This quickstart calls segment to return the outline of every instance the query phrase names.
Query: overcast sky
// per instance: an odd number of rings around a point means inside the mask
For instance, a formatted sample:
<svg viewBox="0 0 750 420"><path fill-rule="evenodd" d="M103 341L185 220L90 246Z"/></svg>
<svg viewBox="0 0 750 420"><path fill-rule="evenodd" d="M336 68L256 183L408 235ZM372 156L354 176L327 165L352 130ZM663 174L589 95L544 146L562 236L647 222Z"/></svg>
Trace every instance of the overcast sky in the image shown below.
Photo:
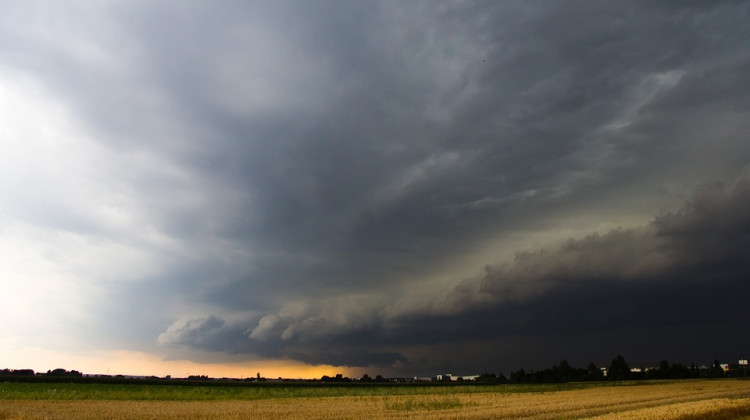
<svg viewBox="0 0 750 420"><path fill-rule="evenodd" d="M548 367L564 358L574 365L607 364L618 353L633 363L666 360L688 363L747 357L750 278L750 3L669 1L427 1L125 1L4 2L0 21L0 286L3 298L0 326L0 368L75 369L93 373L208 374L311 376L337 372L397 375L468 374Z"/></svg>

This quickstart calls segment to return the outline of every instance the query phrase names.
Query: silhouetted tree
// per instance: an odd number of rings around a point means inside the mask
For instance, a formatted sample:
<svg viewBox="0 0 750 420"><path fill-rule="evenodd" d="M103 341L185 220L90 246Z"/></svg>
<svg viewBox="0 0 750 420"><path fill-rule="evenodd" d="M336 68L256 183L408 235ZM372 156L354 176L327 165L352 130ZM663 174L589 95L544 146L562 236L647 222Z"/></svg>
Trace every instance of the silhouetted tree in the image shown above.
<svg viewBox="0 0 750 420"><path fill-rule="evenodd" d="M322 376L321 379L322 382L349 382L352 380L348 377L344 377L341 373L334 375L336 376L332 378L326 375Z"/></svg>
<svg viewBox="0 0 750 420"><path fill-rule="evenodd" d="M575 369L571 367L567 360L562 360L559 365L553 366L552 371L552 381L557 382L568 382L577 379L577 373Z"/></svg>
<svg viewBox="0 0 750 420"><path fill-rule="evenodd" d="M593 362L590 362L587 367L586 380L595 381L602 380L604 376L603 375L602 370L596 366Z"/></svg>
<svg viewBox="0 0 750 420"><path fill-rule="evenodd" d="M693 371L681 363L677 363L670 366L668 372L667 377L673 379L686 379L694 376Z"/></svg>
<svg viewBox="0 0 750 420"><path fill-rule="evenodd" d="M670 366L667 360L661 360L658 367L657 371L652 375L649 376L654 376L661 379L668 378L669 374Z"/></svg>
<svg viewBox="0 0 750 420"><path fill-rule="evenodd" d="M476 378L476 382L487 383L493 383L497 382L497 375L493 373L482 373Z"/></svg>
<svg viewBox="0 0 750 420"><path fill-rule="evenodd" d="M0 371L0 375L9 376L34 376L35 372L31 369L7 369L7 368Z"/></svg>
<svg viewBox="0 0 750 420"><path fill-rule="evenodd" d="M64 369L60 368L59 368L52 370L48 370L46 373L47 376L52 376L73 377L81 377L82 373L75 370L68 371Z"/></svg>
<svg viewBox="0 0 750 420"><path fill-rule="evenodd" d="M630 378L631 374L629 366L622 355L617 355L612 361L608 370L608 378L612 380L622 380Z"/></svg>
<svg viewBox="0 0 750 420"><path fill-rule="evenodd" d="M509 382L512 383L520 383L525 381L527 375L526 374L525 370L523 368L518 371L514 372L511 372L510 375Z"/></svg>

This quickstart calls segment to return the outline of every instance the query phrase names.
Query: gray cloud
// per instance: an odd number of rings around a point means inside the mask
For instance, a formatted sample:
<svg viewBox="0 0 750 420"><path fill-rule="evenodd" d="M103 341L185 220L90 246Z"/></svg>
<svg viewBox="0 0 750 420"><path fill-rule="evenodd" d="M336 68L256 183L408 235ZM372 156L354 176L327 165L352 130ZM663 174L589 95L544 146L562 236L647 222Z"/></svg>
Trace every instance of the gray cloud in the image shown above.
<svg viewBox="0 0 750 420"><path fill-rule="evenodd" d="M4 221L22 234L4 237L9 250L35 235L60 255L38 252L33 263L73 276L83 292L83 324L117 349L128 343L151 352L155 335L164 349L187 348L343 365L443 366L423 347L433 344L436 359L448 360L451 345L469 339L483 355L505 346L509 355L555 331L599 331L607 326L633 332L645 325L713 325L737 314L736 306L708 303L715 312L694 310L711 286L742 288L744 176L733 187L707 189L680 205L697 187L733 178L750 161L747 32L747 2L507 3L356 2L225 2L209 4L197 2L115 2L93 7L11 4L0 19L0 82L19 86L17 98L41 98L33 104L57 104L62 118L44 108L38 129L20 125L3 144L9 151L22 135L29 147L0 162L0 173L13 187L0 190ZM69 141L50 152L50 131ZM659 294L679 296L658 306ZM73 248L59 237L78 238Z"/></svg>
<svg viewBox="0 0 750 420"><path fill-rule="evenodd" d="M278 348L280 353L311 363L328 363L358 366L398 364L404 366L419 366L419 357L430 358L429 354L412 353L411 360L399 353L369 353L368 348L405 348L427 344L460 346L460 342L473 342L480 347L495 347L493 340L511 337L531 338L551 334L549 349L535 351L543 358L559 357L555 343L586 332L589 336L577 348L594 345L605 337L622 330L621 347L632 351L638 344L630 341L634 331L641 329L653 338L651 345L673 355L685 341L677 336L690 327L698 338L742 328L749 265L747 251L750 217L746 211L750 202L750 172L746 171L730 185L705 187L676 212L661 215L645 226L568 239L559 244L518 253L512 263L486 267L483 275L462 282L446 294L406 295L393 303L358 297L346 297L284 308L280 313L264 315L247 329L246 351L252 352L255 343ZM180 321L166 331L189 330L188 336L203 329L204 321ZM700 338L692 346L705 358L716 344L710 339ZM473 361L472 368L503 363L492 359ZM466 350L456 350L444 356L464 360ZM191 338L189 344L201 347L201 339ZM748 343L738 339L736 350Z"/></svg>

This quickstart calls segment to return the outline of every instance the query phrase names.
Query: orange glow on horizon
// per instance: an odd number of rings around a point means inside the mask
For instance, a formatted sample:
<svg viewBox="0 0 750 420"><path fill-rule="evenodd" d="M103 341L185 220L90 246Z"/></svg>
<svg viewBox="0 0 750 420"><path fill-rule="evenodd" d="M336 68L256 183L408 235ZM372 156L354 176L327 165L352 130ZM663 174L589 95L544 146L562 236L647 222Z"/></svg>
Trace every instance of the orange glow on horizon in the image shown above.
<svg viewBox="0 0 750 420"><path fill-rule="evenodd" d="M33 369L37 372L44 372L58 368L80 371L85 374L95 374L147 376L182 378L192 375L205 375L212 378L254 378L259 374L263 378L318 379L325 375L334 376L339 373L350 377L356 373L354 369L324 365L314 366L291 360L261 360L218 363L200 363L187 360L166 360L161 356L128 350L85 352L63 352L56 350L21 345L7 342L0 342L0 352L11 357L4 357L2 363L7 365L0 368L23 369ZM10 343L14 351L5 351Z"/></svg>
<svg viewBox="0 0 750 420"><path fill-rule="evenodd" d="M313 366L290 360L267 360L231 363L199 363L187 360L165 360L157 356L131 351L118 351L113 353L114 358L95 359L89 361L89 365L103 366L103 363L109 365L108 370L114 373L115 371L130 372L125 374L144 376L162 376L170 375L175 378L186 377L192 375L204 375L214 378L255 378L258 374L265 378L315 379L326 375L333 376L339 372L348 376L349 369L327 365Z"/></svg>

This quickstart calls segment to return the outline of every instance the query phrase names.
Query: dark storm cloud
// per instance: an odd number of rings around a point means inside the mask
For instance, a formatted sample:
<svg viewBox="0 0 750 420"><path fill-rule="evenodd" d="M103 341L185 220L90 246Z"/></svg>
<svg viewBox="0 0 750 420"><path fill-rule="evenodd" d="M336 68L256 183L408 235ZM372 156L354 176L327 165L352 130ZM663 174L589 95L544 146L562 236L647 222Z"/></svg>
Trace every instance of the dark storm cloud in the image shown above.
<svg viewBox="0 0 750 420"><path fill-rule="evenodd" d="M648 180L693 185L708 173L725 178L725 159L741 160L749 151L738 135L746 126L741 117L722 122L729 111L743 116L748 110L731 105L744 97L738 90L723 93L717 113L713 99L694 91L696 84L712 93L723 86L748 85L739 79L748 58L737 54L739 18L746 10L722 5L694 17L689 9L640 9L637 4L576 7L530 5L502 7L473 4L413 11L380 7L374 14L353 13L346 18L362 19L363 28L372 28L367 37L348 37L344 46L335 43L338 33L313 32L310 49L329 58L335 69L346 69L342 82L329 73L332 93L322 94L318 107L321 117L305 114L297 123L285 113L264 114L262 120L242 119L220 126L230 138L248 138L237 157L247 159L233 167L246 188L258 194L257 217L225 226L250 238L262 238L266 257L257 266L256 278L272 279L311 297L333 290L366 291L374 284L385 286L419 274L424 261L463 251L466 245L508 229L531 227L552 211L570 209L613 193L625 201ZM247 295L258 283L246 280L217 291L217 301ZM703 155L705 139L719 136L733 143L731 157L720 151ZM683 133L673 122L688 115L695 134ZM417 18L418 26L405 30L399 19ZM667 104L694 103L691 114ZM699 176L692 169L697 159L702 165Z"/></svg>
<svg viewBox="0 0 750 420"><path fill-rule="evenodd" d="M161 74L155 76L163 93L200 131L188 134L192 147L182 164L247 195L217 209L212 229L256 255L247 273L212 286L199 279L205 294L194 299L239 311L273 306L273 301L294 301L308 309L263 318L247 335L257 342L300 356L296 342L334 344L359 352L346 338L370 329L390 345L419 336L408 327L382 332L388 322L401 316L387 313L382 304L367 305L366 327L354 321L363 308L349 309L334 322L324 314L356 296L388 296L393 286L434 273L446 255L465 255L467 246L508 231L547 224L551 214L582 211L606 197L628 209L640 194L655 194L649 183L687 185L728 176L724 151L703 152L705 141L727 142L735 170L750 153L738 135L746 126L742 75L749 59L740 52L742 17L747 15L747 5L720 4L703 11L665 5L653 9L645 5L479 4L404 7L387 3L375 5L338 5L334 8L266 7L253 11L263 17L209 11L209 16L222 15L224 30L216 32L184 28L176 32L141 21L156 43L150 54ZM567 288L558 290L561 278L583 275L582 285L596 277L564 264L537 266L537 254L519 255L508 283L497 281L499 267L489 269L481 286L474 283L448 297L441 308L430 302L429 314L460 314L465 319L450 317L425 339L451 336L436 333L440 329L490 334L469 316L464 305L490 305L488 318L532 319L542 313L526 305L509 317L491 304L517 296L577 296ZM622 230L567 244L587 250L610 249L596 259L603 270L655 270L662 263L654 235L646 230ZM530 328L531 323L498 321L495 329L512 332ZM654 255L641 254L635 263L627 252L654 246ZM190 231L206 213L197 213L178 229ZM236 35L241 20L249 19L261 27L251 25L248 33ZM176 40L185 36L206 48L188 46ZM563 247L560 256L578 255ZM252 38L262 32L264 43Z"/></svg>
<svg viewBox="0 0 750 420"><path fill-rule="evenodd" d="M488 266L481 277L464 281L445 296L433 295L427 300L408 295L393 304L369 300L343 298L295 308L286 308L283 313L264 316L246 331L246 351L252 352L255 344L279 348L279 354L308 362L362 366L395 363L409 364L405 355L396 353L367 353L372 348L410 349L414 345L454 346L448 365L480 369L484 366L513 363L502 359L505 350L492 340L516 337L526 340L548 335L548 347L534 351L542 359L576 356L570 348L581 354L593 354L587 348L603 345L606 339L620 346L620 351L647 357L634 339L634 330L650 338L649 346L669 356L710 357L719 343L743 328L748 294L750 227L750 172L746 172L729 186L713 185L700 191L679 211L659 216L646 226L632 229L620 229L579 239L569 239L559 245L519 253L512 263L501 266ZM474 342L477 347L496 348L493 358L479 360L468 357L474 349L460 350L461 342ZM568 346L561 355L558 344L577 336L578 346ZM411 363L418 365L421 357L430 359L430 352L413 352ZM739 350L749 342L737 336L732 349ZM690 356L683 351L687 341L695 353ZM202 347L200 339L192 338L189 344ZM190 328L187 338L201 328ZM683 336L687 332L694 338L691 342ZM183 322L167 331L179 330ZM196 320L188 324L204 325Z"/></svg>
<svg viewBox="0 0 750 420"><path fill-rule="evenodd" d="M107 297L90 299L98 329L149 346L158 327L161 345L343 365L416 363L426 356L420 345L448 346L469 339L508 344L507 337L522 337L528 344L551 332L697 323L715 324L739 314L737 307L706 298L712 311L693 310L711 286L742 288L743 252L742 181L712 197L703 191L677 213L676 204L698 185L733 178L750 159L747 32L748 2L518 2L183 2L114 2L96 6L12 5L0 19L0 77L9 69L30 75L62 103L106 157L85 174L89 196L50 194L36 203L20 192L7 212L16 221L141 250L152 257L147 274L130 275L140 283L118 282L115 269ZM131 308L156 301L139 321L130 319ZM102 208L119 217L115 227L93 216ZM658 306L656 294L679 296ZM111 320L130 326L118 329L100 325ZM450 351L434 349L444 361ZM62 208L54 215L38 208ZM500 264L515 250L515 261Z"/></svg>

